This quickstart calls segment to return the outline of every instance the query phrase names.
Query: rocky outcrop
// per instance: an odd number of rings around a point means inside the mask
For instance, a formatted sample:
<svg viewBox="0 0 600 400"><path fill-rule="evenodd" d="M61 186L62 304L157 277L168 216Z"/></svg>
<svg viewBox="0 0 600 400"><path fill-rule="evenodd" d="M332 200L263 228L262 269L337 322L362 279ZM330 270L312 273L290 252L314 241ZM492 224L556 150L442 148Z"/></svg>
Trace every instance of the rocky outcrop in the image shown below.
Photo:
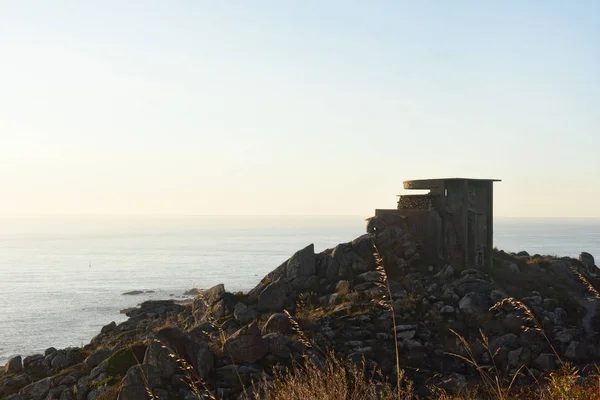
<svg viewBox="0 0 600 400"><path fill-rule="evenodd" d="M259 360L266 355L268 348L261 335L260 329L256 323L252 323L235 332L232 336L227 339L224 344L224 349L234 363L238 362L253 363Z"/></svg>
<svg viewBox="0 0 600 400"><path fill-rule="evenodd" d="M469 362L449 354L473 357L479 365L495 365L509 377L524 366L532 373L515 381L515 385L527 385L544 371L550 371L566 360L582 367L600 358L600 322L596 316L596 300L587 291L575 270L596 286L594 260L583 253L579 260L535 255L494 252L494 270L484 271L446 263L429 263L430 257L419 253L417 245L403 225L390 224L315 255L313 245L306 246L265 276L258 285L246 294L231 294L221 284L206 290L197 289L192 303L184 306L171 301L148 301L127 312L129 319L119 324L113 322L103 327L98 335L82 348L47 349L44 353L10 359L0 377L0 398L81 400L98 398L139 399L148 398L148 391L159 398L195 398L190 385L201 380L206 384L192 388L203 396L230 399L237 398L254 383L271 380L269 374L309 359L321 364L323 351L330 349L345 362L363 363L371 371L377 370L391 382L395 374L395 339L406 374L422 396L428 395L431 383L450 390L464 387L479 376ZM376 270L375 247L383 261L388 282L382 289L382 272ZM471 345L472 355L466 353L461 340Z"/></svg>
<svg viewBox="0 0 600 400"><path fill-rule="evenodd" d="M594 258L591 254L586 252L582 252L579 256L579 260L584 267L590 272L596 273L595 272L596 267Z"/></svg>

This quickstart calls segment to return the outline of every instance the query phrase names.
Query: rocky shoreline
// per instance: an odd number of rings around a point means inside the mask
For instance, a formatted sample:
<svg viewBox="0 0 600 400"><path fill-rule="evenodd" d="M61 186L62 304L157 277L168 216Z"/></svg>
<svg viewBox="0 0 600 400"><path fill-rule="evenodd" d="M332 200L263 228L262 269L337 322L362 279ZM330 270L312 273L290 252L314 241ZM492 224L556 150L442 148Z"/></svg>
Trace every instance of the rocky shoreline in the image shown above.
<svg viewBox="0 0 600 400"><path fill-rule="evenodd" d="M593 287L600 287L594 258L585 252L577 259L494 251L494 268L490 271L461 268L443 263L433 263L403 227L390 227L376 234L367 234L317 254L312 244L299 251L269 274L249 293L228 293L222 284L197 293L191 304L179 304L172 300L148 301L126 312L128 321L108 324L86 345L80 348L48 349L42 354L11 358L0 372L0 399L17 400L148 399L150 394L161 399L195 399L210 395L225 399L246 398L259 383L269 382L273 375L308 359L321 363L330 351L347 362L360 364L371 370L377 369L392 383L396 372L394 335L397 339L401 366L421 397L433 396L433 387L452 392L477 382L479 375L470 363L452 354L467 355L457 335L465 339L480 365L495 364L504 376L516 375L515 386L526 386L567 360L582 369L600 359L600 319ZM533 318L524 317L522 311L504 299L518 299L531 311ZM375 244L386 270L383 278L374 254ZM380 283L387 279L392 299L386 299L386 288ZM392 308L396 322L389 308L380 306L383 300ZM528 374L517 373L525 366Z"/></svg>

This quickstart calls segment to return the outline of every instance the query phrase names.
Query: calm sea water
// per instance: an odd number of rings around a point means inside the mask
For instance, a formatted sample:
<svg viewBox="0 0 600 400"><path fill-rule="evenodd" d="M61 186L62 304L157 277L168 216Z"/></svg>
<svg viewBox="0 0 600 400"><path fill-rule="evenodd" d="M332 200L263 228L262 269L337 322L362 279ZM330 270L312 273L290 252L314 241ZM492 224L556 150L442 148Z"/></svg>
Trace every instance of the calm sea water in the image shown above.
<svg viewBox="0 0 600 400"><path fill-rule="evenodd" d="M170 219L107 219L91 218L4 219L0 220L0 365L11 355L41 352L48 347L80 346L86 344L107 323L127 319L119 311L148 299L177 298L192 287L206 288L222 282L229 291L249 290L265 275L299 249L311 243L320 251L364 234L364 217L194 217ZM600 220L526 220L497 218L495 226L495 246L510 251L577 256L582 250L600 257ZM135 296L122 295L131 290L154 291Z"/></svg>

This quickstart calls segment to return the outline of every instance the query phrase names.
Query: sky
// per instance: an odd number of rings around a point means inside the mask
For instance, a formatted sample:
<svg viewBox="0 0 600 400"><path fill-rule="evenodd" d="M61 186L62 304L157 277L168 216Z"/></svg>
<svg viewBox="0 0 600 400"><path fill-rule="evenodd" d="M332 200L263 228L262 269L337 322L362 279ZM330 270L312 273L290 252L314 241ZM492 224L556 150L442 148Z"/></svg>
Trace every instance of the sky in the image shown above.
<svg viewBox="0 0 600 400"><path fill-rule="evenodd" d="M495 215L519 217L600 217L600 2L596 1L282 1L68 1L0 0L0 216L41 215L372 215L375 208L394 208L404 180L443 177L495 178Z"/></svg>

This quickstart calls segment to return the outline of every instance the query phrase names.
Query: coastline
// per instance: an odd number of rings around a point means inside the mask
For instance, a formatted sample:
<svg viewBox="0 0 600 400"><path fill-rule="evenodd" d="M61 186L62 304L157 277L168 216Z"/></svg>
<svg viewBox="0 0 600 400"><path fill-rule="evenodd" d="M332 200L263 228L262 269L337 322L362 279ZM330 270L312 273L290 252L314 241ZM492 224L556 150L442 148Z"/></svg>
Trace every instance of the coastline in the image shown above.
<svg viewBox="0 0 600 400"><path fill-rule="evenodd" d="M390 313L372 303L383 294L376 282L381 279L371 245L376 241L388 273L395 312L399 322L393 330L401 345L402 357L414 368L425 370L444 370L444 377L461 375L456 387L476 377L462 366L449 367L446 352L454 349L445 347L448 326L453 326L469 337L482 328L489 329L492 340L510 341L498 348L509 368L513 351L530 354L516 359L541 374L556 366L556 356L547 350L541 338L521 338L513 332L521 327L507 323L518 316L515 310L487 311L493 304L511 296L521 299L543 322L561 356L579 363L588 363L594 330L595 307L587 311L570 299L590 301L592 297L575 272L594 282L598 279L592 260L494 252L494 271L486 272L444 264L436 265L425 262L426 255L419 252L408 233L397 227L376 235L367 234L319 253L311 245L299 251L263 278L258 285L246 293L230 293L220 284L195 297L191 305L180 305L168 300L149 301L128 312L126 322L106 324L89 344L79 348L49 349L43 353L9 361L12 377L7 386L6 373L0 386L5 392L16 386L15 375L31 377L30 368L42 369L47 377L33 382L22 377L18 384L28 384L17 388L23 399L37 399L33 393L44 390L44 397L52 390L71 397L86 392L85 398L95 398L112 390L146 391L138 384L131 384L131 374L139 374L139 368L131 357L135 353L148 375L156 374L154 389L163 394L185 394L190 389L170 383L178 368L151 339L159 340L169 348L179 348L194 369L222 398L234 398L242 388L225 378L229 374L266 377L273 364L287 363L306 356L319 357L314 348L334 348L342 357L357 361L363 357L389 375L392 367L389 346L393 343L388 324ZM426 391L425 383L433 377L406 371L419 390ZM309 342L303 344L289 325L295 320ZM70 374L69 386L56 379L65 368L78 370ZM114 376L115 358L127 358Z"/></svg>

